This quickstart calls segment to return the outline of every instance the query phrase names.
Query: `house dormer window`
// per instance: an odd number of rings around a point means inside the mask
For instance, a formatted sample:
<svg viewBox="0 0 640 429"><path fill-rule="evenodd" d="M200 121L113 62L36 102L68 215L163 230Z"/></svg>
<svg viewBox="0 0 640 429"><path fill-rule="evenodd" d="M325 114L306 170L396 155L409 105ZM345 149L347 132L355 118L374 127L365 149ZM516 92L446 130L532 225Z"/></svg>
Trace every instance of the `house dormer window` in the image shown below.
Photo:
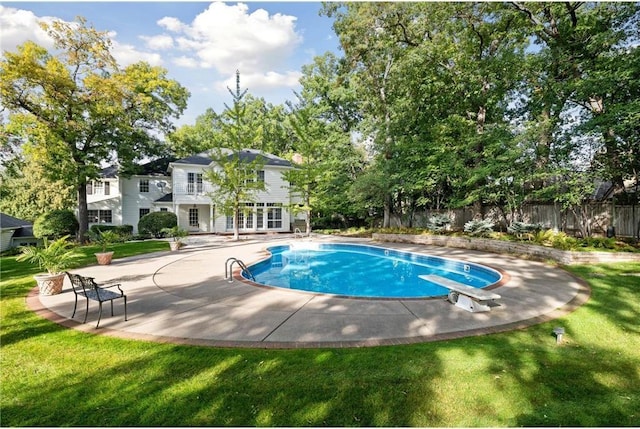
<svg viewBox="0 0 640 429"><path fill-rule="evenodd" d="M149 180L147 179L140 179L139 184L139 192L142 193L148 193L149 191Z"/></svg>

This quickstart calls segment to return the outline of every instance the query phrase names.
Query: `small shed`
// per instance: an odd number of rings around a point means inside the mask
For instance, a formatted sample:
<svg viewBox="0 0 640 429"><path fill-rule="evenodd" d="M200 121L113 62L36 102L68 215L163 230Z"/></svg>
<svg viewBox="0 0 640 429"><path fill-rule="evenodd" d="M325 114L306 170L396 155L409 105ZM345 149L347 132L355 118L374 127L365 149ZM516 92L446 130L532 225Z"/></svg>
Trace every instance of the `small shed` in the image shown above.
<svg viewBox="0 0 640 429"><path fill-rule="evenodd" d="M0 252L3 252L13 247L37 244L38 240L33 233L33 223L7 215L3 213L0 213Z"/></svg>

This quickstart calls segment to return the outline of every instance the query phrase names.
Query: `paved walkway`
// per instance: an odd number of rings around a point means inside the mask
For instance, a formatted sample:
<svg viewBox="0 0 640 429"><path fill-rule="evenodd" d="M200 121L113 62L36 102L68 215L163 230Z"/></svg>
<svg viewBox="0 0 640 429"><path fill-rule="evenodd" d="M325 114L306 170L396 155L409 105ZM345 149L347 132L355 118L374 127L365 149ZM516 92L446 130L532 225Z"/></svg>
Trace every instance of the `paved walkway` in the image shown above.
<svg viewBox="0 0 640 429"><path fill-rule="evenodd" d="M313 240L358 242L476 262L504 270L506 281L494 291L502 296L501 305L485 313L471 313L452 305L442 298L422 300L387 300L343 298L256 286L237 280L230 283L225 279L224 264L228 257L236 257L249 264L266 257L266 246L291 243L292 236L249 236L238 242L216 236L193 236L188 239L189 245L178 252L161 252L148 255L114 260L110 266L87 266L73 272L94 277L101 283L120 282L127 296L129 320L124 322L122 303L117 301L113 318L106 304L99 329L95 329L97 303L91 301L87 323L83 324L85 301L79 302L75 320L70 319L74 298L67 278L61 295L39 296L35 288L27 298L29 306L44 317L71 328L92 333L145 340L215 346L271 348L331 347L354 347L414 343L499 332L521 328L555 318L572 311L588 299L589 289L585 284L561 269L544 264L501 255L465 250L396 243L375 243L365 239L350 239L317 236Z"/></svg>

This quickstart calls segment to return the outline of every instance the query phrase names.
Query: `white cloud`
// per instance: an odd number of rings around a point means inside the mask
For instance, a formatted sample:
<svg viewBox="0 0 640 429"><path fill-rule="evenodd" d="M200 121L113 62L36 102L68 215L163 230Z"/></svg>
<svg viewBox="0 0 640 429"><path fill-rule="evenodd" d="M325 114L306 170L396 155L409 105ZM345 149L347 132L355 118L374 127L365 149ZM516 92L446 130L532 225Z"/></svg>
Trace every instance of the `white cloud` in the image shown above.
<svg viewBox="0 0 640 429"><path fill-rule="evenodd" d="M241 3L232 6L218 1L209 5L207 9L195 17L189 25L171 17L166 17L158 21L158 25L181 36L176 39L178 48L196 59L200 67L214 69L223 74L230 74L239 68L243 73L256 74L279 68L293 53L302 40L301 36L295 30L296 17L279 14L270 15L263 8L248 14L248 5Z"/></svg>
<svg viewBox="0 0 640 429"><path fill-rule="evenodd" d="M284 74L270 71L265 73L241 73L240 77L241 81L241 88L248 88L252 93L270 90L285 87L292 88L298 86L302 73L295 71L289 71ZM215 85L217 91L221 91L227 88L235 89L236 85L236 77L235 73L223 81L219 81Z"/></svg>
<svg viewBox="0 0 640 429"><path fill-rule="evenodd" d="M159 66L163 64L162 57L159 53L154 53L144 52L137 49L132 45L119 43L112 38L112 47L111 52L119 66L126 66L141 61L147 62L153 66Z"/></svg>
<svg viewBox="0 0 640 429"><path fill-rule="evenodd" d="M198 66L198 62L194 59L190 57L182 56L173 59L172 62L176 65L181 67L190 68L197 68Z"/></svg>
<svg viewBox="0 0 640 429"><path fill-rule="evenodd" d="M5 7L0 4L0 26L2 33L0 40L0 45L3 51L14 51L18 45L24 44L27 40L31 40L51 51L55 48L53 41L43 29L39 26L39 22L52 22L59 19L54 17L39 17L29 11ZM116 37L117 33L112 31L107 33L112 43L112 48L111 52L119 65L124 66L140 61L144 61L148 62L152 65L162 65L162 57L156 53L149 53L141 51L129 44L122 44L117 42Z"/></svg>
<svg viewBox="0 0 640 429"><path fill-rule="evenodd" d="M185 26L176 18L170 17L165 17L157 21L157 24L162 27L173 32L181 32Z"/></svg>
<svg viewBox="0 0 640 429"><path fill-rule="evenodd" d="M47 17L39 18L30 11L23 10L7 7L0 5L0 27L1 31L0 46L0 51L15 51L18 46L30 40L48 49L53 48L53 41L44 30L39 27L39 21L51 22L55 18Z"/></svg>
<svg viewBox="0 0 640 429"><path fill-rule="evenodd" d="M140 36L141 39L145 41L146 45L149 49L156 50L165 50L172 49L174 46L173 38L169 35L163 34L164 35L151 36L153 37L145 36Z"/></svg>

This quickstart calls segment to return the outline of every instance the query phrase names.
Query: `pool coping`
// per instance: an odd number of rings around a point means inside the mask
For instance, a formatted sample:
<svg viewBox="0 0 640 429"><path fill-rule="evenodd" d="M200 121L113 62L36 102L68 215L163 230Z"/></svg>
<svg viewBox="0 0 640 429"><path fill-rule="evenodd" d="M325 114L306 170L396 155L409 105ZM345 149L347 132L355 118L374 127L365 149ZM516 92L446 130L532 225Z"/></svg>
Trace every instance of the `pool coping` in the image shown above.
<svg viewBox="0 0 640 429"><path fill-rule="evenodd" d="M91 319L85 325L64 315L68 309L69 299L73 300L72 293L65 297L52 298L39 295L37 287L33 288L26 298L27 307L40 316L64 327L90 333L127 339L198 346L268 349L323 348L348 348L403 345L463 338L511 331L525 328L559 318L574 311L589 300L591 292L586 282L563 269L545 264L547 270L558 270L575 283L575 293L572 298L559 307L542 308L541 313L533 317L524 317L519 320L479 327L469 326L447 332L436 332L426 335L397 336L390 338L370 338L354 340L335 338L331 340L313 341L301 341L295 338L288 340L232 340L221 338L199 338L200 333L194 330L192 335L162 335L153 332L153 324L149 322L147 331L134 332L122 319L121 313L116 313L114 317L104 314L100 329L95 329ZM178 254L166 252L116 260L121 262L102 270L117 273L119 264L124 271L126 263L134 259L145 261L155 257L152 276L177 263L183 263L203 249L194 249L186 254ZM170 305L169 293L157 285L152 291L147 285L145 290L161 303L165 302ZM84 267L85 272L99 271L99 266ZM384 243L393 248L408 247L397 243ZM336 300L351 300L362 301L362 298L332 298ZM450 305L451 309L438 307L438 311L445 313L456 307ZM294 310L282 323L286 323L299 310ZM429 298L437 307L439 298ZM95 315L96 311L92 306L89 315ZM510 272L505 272L509 278L504 283L511 281ZM432 246L421 246L424 252ZM391 301L410 301L405 299L391 299ZM195 318L198 306L192 310ZM144 318L146 314L141 314L139 318ZM309 292L290 292L308 294ZM517 293L517 287L512 289ZM333 317L328 313L327 318Z"/></svg>

